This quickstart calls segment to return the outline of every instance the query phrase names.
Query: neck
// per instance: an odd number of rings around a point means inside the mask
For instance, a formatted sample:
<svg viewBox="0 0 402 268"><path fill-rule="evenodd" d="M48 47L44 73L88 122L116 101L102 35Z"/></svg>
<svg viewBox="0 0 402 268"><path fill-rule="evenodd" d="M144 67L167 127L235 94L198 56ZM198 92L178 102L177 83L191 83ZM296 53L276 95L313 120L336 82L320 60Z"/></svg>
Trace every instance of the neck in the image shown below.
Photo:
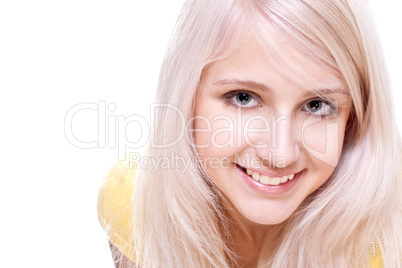
<svg viewBox="0 0 402 268"><path fill-rule="evenodd" d="M237 262L231 261L233 267L246 267L248 268L257 267L260 251L262 246L265 245L264 250L264 254L269 254L274 249L273 244L275 243L269 243L272 247L267 247L264 242L266 240L275 241L278 235L281 225L263 225L252 222L233 212L226 211L229 221L225 237L225 240L229 249L235 254Z"/></svg>

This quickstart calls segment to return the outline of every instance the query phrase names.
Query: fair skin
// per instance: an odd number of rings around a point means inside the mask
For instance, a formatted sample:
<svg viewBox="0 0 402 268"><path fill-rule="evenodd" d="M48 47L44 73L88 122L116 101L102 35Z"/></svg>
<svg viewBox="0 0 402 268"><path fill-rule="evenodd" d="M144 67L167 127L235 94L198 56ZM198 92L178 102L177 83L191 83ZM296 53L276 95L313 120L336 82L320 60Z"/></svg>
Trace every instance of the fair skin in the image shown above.
<svg viewBox="0 0 402 268"><path fill-rule="evenodd" d="M205 71L201 80L195 102L194 138L200 160L209 176L227 199L230 205L226 210L228 215L237 222L231 227L230 248L241 258L235 266L248 267L256 267L260 246L264 237L273 237L281 224L293 214L307 196L319 188L332 175L341 154L346 125L350 111L350 97L342 81L336 73L326 71L306 56L286 46L290 41L277 32L275 38L276 46L280 48L281 56L293 69L301 71L302 75L293 73L290 78L277 70L277 65L271 63L266 53L250 35L243 35L237 50L227 58L213 63ZM112 251L119 257L114 259L117 267L124 267L131 262L111 244ZM323 93L318 95L317 90Z"/></svg>
<svg viewBox="0 0 402 268"><path fill-rule="evenodd" d="M255 266L259 247L263 237L290 217L307 197L321 186L333 173L341 153L346 125L350 110L350 98L341 80L335 73L324 71L307 57L286 47L287 40L277 34L276 45L280 47L281 56L296 69L303 70L304 76L293 79L277 71L276 65L272 64L255 39L244 34L239 48L229 57L211 64L203 75L196 100L195 115L199 117L194 124L194 137L200 159L209 176L234 208L229 209L229 214L236 214L238 229L233 235L234 251L246 260L243 264L249 267ZM317 89L324 93L319 96Z"/></svg>

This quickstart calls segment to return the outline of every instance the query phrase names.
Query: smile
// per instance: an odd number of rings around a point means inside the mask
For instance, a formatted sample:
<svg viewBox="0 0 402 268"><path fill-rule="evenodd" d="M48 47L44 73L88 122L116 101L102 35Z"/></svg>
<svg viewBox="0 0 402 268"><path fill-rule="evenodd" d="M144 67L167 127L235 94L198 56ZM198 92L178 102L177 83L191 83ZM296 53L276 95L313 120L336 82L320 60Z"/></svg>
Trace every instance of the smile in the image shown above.
<svg viewBox="0 0 402 268"><path fill-rule="evenodd" d="M236 169L240 172L240 177L245 184L255 191L261 193L265 195L279 195L284 194L290 191L298 182L303 171L294 172L296 170L290 171L287 173L282 173L277 175L273 174L266 174L271 171L260 171L258 172L241 166L237 164L235 164Z"/></svg>
<svg viewBox="0 0 402 268"><path fill-rule="evenodd" d="M255 180L265 185L278 185L284 183L286 183L289 179L289 181L293 180L294 176L294 174L292 174L280 177L269 177L258 173L249 169L246 169L246 173L250 176Z"/></svg>

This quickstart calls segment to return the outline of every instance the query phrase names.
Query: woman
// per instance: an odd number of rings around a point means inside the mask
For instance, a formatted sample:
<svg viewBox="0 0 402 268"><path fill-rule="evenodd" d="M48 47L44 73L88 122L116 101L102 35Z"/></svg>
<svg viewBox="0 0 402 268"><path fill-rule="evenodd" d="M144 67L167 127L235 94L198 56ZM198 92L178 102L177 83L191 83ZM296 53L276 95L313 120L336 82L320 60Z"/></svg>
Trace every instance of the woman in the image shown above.
<svg viewBox="0 0 402 268"><path fill-rule="evenodd" d="M101 190L98 209L102 225L107 230L117 265L148 267L369 267L402 267L402 228L400 140L394 120L386 72L366 2L362 0L234 1L187 1L180 17L163 65L158 89L154 131L146 157L157 161L171 158L170 165L141 169L137 178L136 169L116 168Z"/></svg>

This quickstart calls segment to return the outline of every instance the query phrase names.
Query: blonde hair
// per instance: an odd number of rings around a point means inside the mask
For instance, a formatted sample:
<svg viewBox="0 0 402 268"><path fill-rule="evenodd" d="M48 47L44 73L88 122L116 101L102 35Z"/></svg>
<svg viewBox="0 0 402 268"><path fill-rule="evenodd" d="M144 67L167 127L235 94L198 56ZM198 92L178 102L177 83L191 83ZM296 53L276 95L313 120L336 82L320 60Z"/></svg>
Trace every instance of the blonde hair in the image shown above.
<svg viewBox="0 0 402 268"><path fill-rule="evenodd" d="M364 267L368 265L370 241L379 243L385 267L402 267L402 219L401 144L394 117L386 68L366 0L319 0L277 1L198 0L185 2L163 64L158 87L157 102L178 107L188 121L193 115L194 101L202 73L208 65L229 55L234 51L243 28L248 26L264 46L270 47L263 30L265 24L270 24L279 29L291 39L293 45L341 75L350 92L353 107L348 123L341 159L330 179L317 191L308 197L294 214L284 223L274 251L266 254L264 250L272 241L267 240L260 251L259 267ZM155 173L150 169L140 170L134 193L133 229L137 260L144 267L230 267L229 259L236 263L236 256L225 244L225 237L229 223L222 211L222 196L198 163L197 153L192 144L193 137L188 129L183 127L181 115L177 110L159 108L155 114L152 138L155 146L149 146L146 156L156 158L167 158L172 154L191 160L192 164L188 168L178 167L168 169L158 168ZM177 140L173 146L156 146L170 143ZM184 137L180 139L182 132L184 128Z"/></svg>

